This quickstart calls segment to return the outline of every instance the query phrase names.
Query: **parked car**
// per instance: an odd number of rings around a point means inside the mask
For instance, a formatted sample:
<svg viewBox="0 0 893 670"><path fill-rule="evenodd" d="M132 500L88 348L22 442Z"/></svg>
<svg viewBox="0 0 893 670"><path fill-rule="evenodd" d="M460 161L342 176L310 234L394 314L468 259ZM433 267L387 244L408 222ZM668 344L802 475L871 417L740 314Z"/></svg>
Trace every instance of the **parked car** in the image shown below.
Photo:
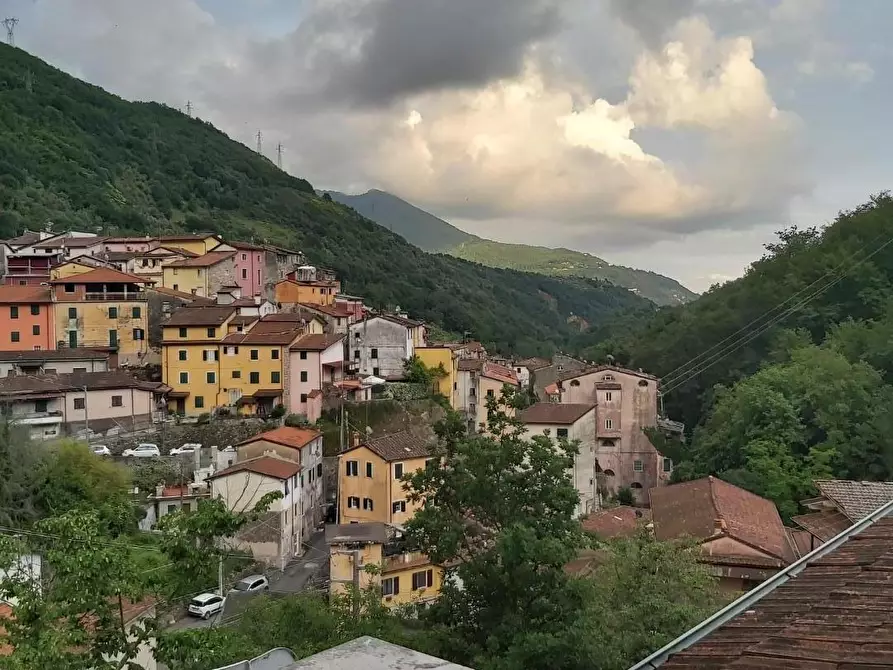
<svg viewBox="0 0 893 670"><path fill-rule="evenodd" d="M269 590L269 580L263 575L258 574L256 575L251 575L242 579L234 585L230 592L243 592L241 593Z"/></svg>
<svg viewBox="0 0 893 670"><path fill-rule="evenodd" d="M187 608L188 614L206 619L210 618L213 615L219 613L222 609L224 604L225 598L217 594L211 593L204 593L197 596L191 600Z"/></svg>
<svg viewBox="0 0 893 670"><path fill-rule="evenodd" d="M107 445L97 444L90 447L93 453L98 456L111 456L111 452Z"/></svg>
<svg viewBox="0 0 893 670"><path fill-rule="evenodd" d="M160 457L161 455L159 448L156 444L150 443L140 443L134 449L125 449L122 456L129 457Z"/></svg>
<svg viewBox="0 0 893 670"><path fill-rule="evenodd" d="M171 449L169 453L171 456L186 454L193 454L196 450L200 450L202 447L202 445L198 443L185 443L177 448Z"/></svg>

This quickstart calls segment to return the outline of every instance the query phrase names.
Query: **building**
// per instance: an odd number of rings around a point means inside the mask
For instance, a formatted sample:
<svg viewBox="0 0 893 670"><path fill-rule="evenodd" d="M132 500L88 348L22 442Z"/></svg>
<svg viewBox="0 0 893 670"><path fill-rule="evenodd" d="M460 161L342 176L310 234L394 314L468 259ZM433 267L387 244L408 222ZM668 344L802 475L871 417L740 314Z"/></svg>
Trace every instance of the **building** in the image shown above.
<svg viewBox="0 0 893 670"><path fill-rule="evenodd" d="M620 488L630 488L637 502L646 503L648 489L668 482L672 473L672 461L658 453L644 430L658 427L658 379L651 375L614 366L602 365L560 375L557 384L560 403L588 403L597 405L596 457L599 489L608 494L615 494Z"/></svg>
<svg viewBox="0 0 893 670"><path fill-rule="evenodd" d="M280 669L283 670L389 670L393 668L399 668L403 670L471 670L471 669L419 652L369 636L363 636L356 639L305 658L293 664Z"/></svg>
<svg viewBox="0 0 893 670"><path fill-rule="evenodd" d="M22 375L59 374L97 372L105 372L114 367L114 358L109 352L86 349L58 349L60 350L10 351L0 351L0 377Z"/></svg>
<svg viewBox="0 0 893 670"><path fill-rule="evenodd" d="M148 304L148 338L149 348L152 355L160 354L163 340L163 324L174 312L183 307L194 306L210 306L215 304L211 298L203 298L192 294L174 290L158 285L154 285L146 288L146 293Z"/></svg>
<svg viewBox="0 0 893 670"><path fill-rule="evenodd" d="M142 277L153 282L158 286L163 286L163 267L171 263L197 257L198 255L181 248L162 246L154 242L146 249L141 249L133 251L103 251L100 257L115 269Z"/></svg>
<svg viewBox="0 0 893 670"><path fill-rule="evenodd" d="M404 363L415 354L415 348L425 344L425 328L423 323L400 316L388 315L376 315L350 325L348 348L351 360L363 376L371 375L388 380L399 380L404 377Z"/></svg>
<svg viewBox="0 0 893 670"><path fill-rule="evenodd" d="M188 234L168 235L149 239L150 245L158 244L162 246L171 246L188 251L198 256L204 255L226 243L221 236L210 233L196 233L194 234ZM130 238L125 244L129 244L134 238ZM141 238L135 238L137 240Z"/></svg>
<svg viewBox="0 0 893 670"><path fill-rule="evenodd" d="M352 316L351 322L361 321L366 315L366 309L362 297L338 293L335 297L335 305L344 308L350 312Z"/></svg>
<svg viewBox="0 0 893 670"><path fill-rule="evenodd" d="M26 231L23 235L1 242L0 249L4 279L4 283L22 286L28 285L35 286L49 281L51 267L65 260L65 246L63 241L66 237L66 233L34 232Z"/></svg>
<svg viewBox="0 0 893 670"><path fill-rule="evenodd" d="M145 515L139 523L140 530L147 532L152 530L161 518L177 511L197 511L199 500L210 499L210 491L206 482L187 484L170 486L159 484L154 491L141 501Z"/></svg>
<svg viewBox="0 0 893 670"><path fill-rule="evenodd" d="M237 251L234 258L235 282L240 288L243 295L249 297L265 295L266 267L265 251L262 247L242 242L235 242L230 245Z"/></svg>
<svg viewBox="0 0 893 670"><path fill-rule="evenodd" d="M646 508L639 508L621 505L620 506L594 511L581 521L581 526L585 532L593 534L602 540L617 537L628 537L633 535L644 525L651 524L651 511Z"/></svg>
<svg viewBox="0 0 893 670"><path fill-rule="evenodd" d="M339 454L338 497L338 520L343 524L354 522L365 523L376 521L399 525L411 518L419 504L408 501L403 477L425 466L430 457L430 439L426 436L406 431L377 438L358 444Z"/></svg>
<svg viewBox="0 0 893 670"><path fill-rule="evenodd" d="M272 456L264 456L243 461L238 461L231 466L209 476L212 498L221 498L231 511L244 512L253 509L265 494L279 491L283 497L273 501L268 510L261 518L240 530L233 539L236 548L250 551L256 560L281 570L293 558L300 555L303 541L300 502L299 476L303 467L297 462Z"/></svg>
<svg viewBox="0 0 893 670"><path fill-rule="evenodd" d="M52 304L53 300L52 290L44 286L6 284L0 287L0 340L2 349L31 351L55 349L55 312Z"/></svg>
<svg viewBox="0 0 893 670"><path fill-rule="evenodd" d="M808 513L792 517L791 521L808 533L809 539L804 549L811 550L828 541L884 504L893 500L893 482L878 482L835 480L819 480L814 483L819 492L819 496L800 502L802 506L810 510Z"/></svg>
<svg viewBox="0 0 893 670"><path fill-rule="evenodd" d="M315 430L284 426L254 436L236 445L238 462L266 456L272 456L293 461L301 465L302 469L299 478L299 496L297 513L300 520L302 537L309 537L324 518L323 465L322 457L323 449L322 433ZM303 554L303 548L299 547L298 552Z"/></svg>
<svg viewBox="0 0 893 670"><path fill-rule="evenodd" d="M214 297L223 286L230 286L236 283L235 259L238 253L233 250L212 251L196 257L175 261L163 266L163 286L186 293L191 293L201 297Z"/></svg>
<svg viewBox="0 0 893 670"><path fill-rule="evenodd" d="M361 589L373 587L380 589L384 606L389 607L430 602L439 597L444 577L443 567L434 565L427 556L419 552L408 550L400 529L382 522L350 523L326 526L326 541L330 549L330 595L336 595L344 592L349 584L358 584ZM366 570L372 565L376 570Z"/></svg>
<svg viewBox="0 0 893 670"><path fill-rule="evenodd" d="M323 410L323 389L333 386L337 382L344 380L345 348L346 336L337 334L306 334L289 347L290 386L289 401L287 406L289 413L302 414L313 424L319 419Z"/></svg>
<svg viewBox="0 0 893 670"><path fill-rule="evenodd" d="M555 353L549 365L542 366L527 367L533 380L534 390L538 398L546 399L545 388L556 383L561 376L593 367L584 361L563 354Z"/></svg>
<svg viewBox="0 0 893 670"><path fill-rule="evenodd" d="M828 542L817 548L638 663L630 670L679 669L704 668L708 669L827 670L893 668L893 646L885 641L890 629L890 586L893 582L893 517L893 503L886 503Z"/></svg>
<svg viewBox="0 0 893 670"><path fill-rule="evenodd" d="M340 280L309 280L305 281L285 278L277 282L274 288L274 298L278 305L298 304L335 305L335 295L340 292Z"/></svg>
<svg viewBox="0 0 893 670"><path fill-rule="evenodd" d="M342 334L347 334L349 325L355 321L354 314L348 307L336 304L328 305L301 304L293 305L283 303L281 308L285 311L291 311L295 309L299 309L304 310L323 319L326 322L325 331L329 333Z"/></svg>
<svg viewBox="0 0 893 670"><path fill-rule="evenodd" d="M161 418L157 412L159 398L166 389L156 384L139 380L122 371L59 374L19 375L0 379L0 405L3 415L15 424L28 427L33 439L49 439L81 433L99 433L111 430L128 430L149 426Z"/></svg>
<svg viewBox="0 0 893 670"><path fill-rule="evenodd" d="M467 352L463 345L449 344L416 347L414 351L419 360L429 369L437 370L442 369L444 374L435 380L435 391L449 400L451 407L456 410L458 406L458 395L459 363L461 357Z"/></svg>
<svg viewBox="0 0 893 670"><path fill-rule="evenodd" d="M730 590L746 590L755 586L793 562L797 556L796 549L785 528L774 504L768 500L714 477L710 477L668 486L655 487L650 490L651 510L655 537L661 541L689 537L694 539L701 547L701 561L709 566L723 588Z"/></svg>
<svg viewBox="0 0 893 670"><path fill-rule="evenodd" d="M50 280L54 298L56 348L105 348L118 354L119 363L123 365L145 365L149 351L147 338L148 322L148 301L145 289L147 285L144 279L107 268L97 268L84 273Z"/></svg>
<svg viewBox="0 0 893 670"><path fill-rule="evenodd" d="M519 382L513 370L481 359L460 359L457 365L458 375L455 402L456 409L464 415L470 431L481 431L486 429L488 417L487 400L494 399L498 401L506 385L515 388L519 388ZM509 409L507 413L511 414L513 410Z"/></svg>
<svg viewBox="0 0 893 670"><path fill-rule="evenodd" d="M551 365L551 361L541 358L534 357L515 361L512 366L518 376L520 385L526 389L533 381L533 374L538 370L546 368Z"/></svg>
<svg viewBox="0 0 893 670"><path fill-rule="evenodd" d="M597 510L600 506L595 484L595 443L597 408L592 404L573 404L535 403L518 414L518 420L522 422L529 436L544 434L553 439L579 443L571 472L573 484L579 495L579 504L576 511L578 516Z"/></svg>

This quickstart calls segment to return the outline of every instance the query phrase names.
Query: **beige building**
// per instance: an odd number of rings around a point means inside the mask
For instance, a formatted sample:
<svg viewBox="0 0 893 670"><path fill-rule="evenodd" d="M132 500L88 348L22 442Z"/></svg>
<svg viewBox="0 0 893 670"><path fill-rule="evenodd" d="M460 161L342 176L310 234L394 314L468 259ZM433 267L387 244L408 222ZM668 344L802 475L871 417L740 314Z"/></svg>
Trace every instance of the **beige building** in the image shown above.
<svg viewBox="0 0 893 670"><path fill-rule="evenodd" d="M516 388L520 387L517 375L513 370L481 359L470 358L458 360L457 369L455 408L465 416L470 431L481 431L486 429L488 415L487 400L492 398L499 399L506 385Z"/></svg>

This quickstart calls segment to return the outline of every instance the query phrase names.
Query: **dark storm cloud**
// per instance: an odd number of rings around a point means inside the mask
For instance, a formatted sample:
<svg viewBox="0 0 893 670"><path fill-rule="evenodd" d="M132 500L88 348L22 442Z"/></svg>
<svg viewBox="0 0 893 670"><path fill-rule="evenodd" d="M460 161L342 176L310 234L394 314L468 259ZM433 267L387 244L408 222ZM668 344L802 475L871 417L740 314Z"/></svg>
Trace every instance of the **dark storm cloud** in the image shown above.
<svg viewBox="0 0 893 670"><path fill-rule="evenodd" d="M567 0L374 0L362 11L351 16L357 30L365 36L357 53L329 64L329 92L340 98L361 106L384 106L405 95L448 88L481 85L498 78L515 75L521 70L525 56L530 46L556 33L562 25L561 9Z"/></svg>
<svg viewBox="0 0 893 670"><path fill-rule="evenodd" d="M628 26L636 31L648 47L652 49L659 48L662 44L662 39L668 30L674 26L679 20L691 14L694 6L694 0L610 0L611 11Z"/></svg>

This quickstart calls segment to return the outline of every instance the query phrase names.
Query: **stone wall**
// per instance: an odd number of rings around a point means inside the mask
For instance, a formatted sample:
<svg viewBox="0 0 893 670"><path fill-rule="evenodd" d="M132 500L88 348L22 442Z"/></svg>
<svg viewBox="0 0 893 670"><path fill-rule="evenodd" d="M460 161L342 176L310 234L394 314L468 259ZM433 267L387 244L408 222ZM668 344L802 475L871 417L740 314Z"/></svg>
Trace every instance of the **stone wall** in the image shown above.
<svg viewBox="0 0 893 670"><path fill-rule="evenodd" d="M157 444L163 453L188 442L199 443L205 447L216 446L222 449L230 445L234 445L257 434L273 428L279 424L272 424L256 419L224 419L218 418L206 424L166 424L156 425L153 431L144 431L137 435L125 435L106 438L102 441L116 454L141 442L152 442Z"/></svg>

